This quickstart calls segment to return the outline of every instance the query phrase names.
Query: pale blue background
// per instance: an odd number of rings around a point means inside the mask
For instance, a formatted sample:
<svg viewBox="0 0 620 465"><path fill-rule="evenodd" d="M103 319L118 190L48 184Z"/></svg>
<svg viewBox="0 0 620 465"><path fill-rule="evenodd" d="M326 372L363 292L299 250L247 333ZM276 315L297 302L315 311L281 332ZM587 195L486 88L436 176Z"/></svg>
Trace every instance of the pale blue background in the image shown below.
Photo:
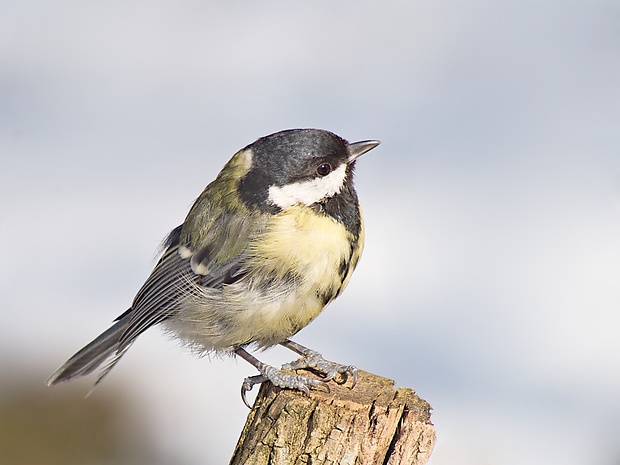
<svg viewBox="0 0 620 465"><path fill-rule="evenodd" d="M289 127L324 127L352 140L378 138L384 143L358 162L357 183L367 222L366 252L347 292L297 339L334 359L395 379L398 385L412 387L432 404L439 439L431 464L612 465L620 461L620 3L611 0L401 1L98 1L0 1L0 239L3 247L0 268L0 371L17 368L40 373L41 382L60 362L107 327L126 307L150 270L159 240L182 220L193 200L235 151L260 136ZM246 415L238 393L242 378L254 370L242 361L197 359L155 329L142 337L99 389L122 387L141 405L162 452L184 457L188 464L227 463ZM275 349L261 356L267 363L282 363L290 354Z"/></svg>

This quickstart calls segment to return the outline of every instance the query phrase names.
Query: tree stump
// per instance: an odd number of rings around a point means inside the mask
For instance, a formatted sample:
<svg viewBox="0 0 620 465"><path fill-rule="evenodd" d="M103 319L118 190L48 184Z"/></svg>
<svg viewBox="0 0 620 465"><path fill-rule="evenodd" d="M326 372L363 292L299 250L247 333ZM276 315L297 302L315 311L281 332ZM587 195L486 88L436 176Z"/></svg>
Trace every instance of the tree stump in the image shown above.
<svg viewBox="0 0 620 465"><path fill-rule="evenodd" d="M309 397L300 392L278 388L267 382L263 383L248 417L230 463L232 465L284 465L321 464L423 465L429 458L435 442L435 431L430 419L431 406L408 388L394 389L394 381L365 372L360 371L357 385L353 389L329 382L330 393L319 389L312 390ZM308 372L304 371L303 376L313 376Z"/></svg>

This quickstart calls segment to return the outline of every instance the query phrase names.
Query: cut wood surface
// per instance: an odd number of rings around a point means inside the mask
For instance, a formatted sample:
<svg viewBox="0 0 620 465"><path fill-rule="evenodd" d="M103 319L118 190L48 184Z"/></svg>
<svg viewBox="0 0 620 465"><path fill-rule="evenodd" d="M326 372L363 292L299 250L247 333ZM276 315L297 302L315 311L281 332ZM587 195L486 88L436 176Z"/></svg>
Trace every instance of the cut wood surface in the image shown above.
<svg viewBox="0 0 620 465"><path fill-rule="evenodd" d="M314 389L309 396L296 391L278 388L267 382L262 385L248 417L231 461L231 465L346 464L356 465L369 464L402 465L406 464L421 465L429 459L435 442L435 431L430 419L432 407L409 388L394 388L394 381L359 370L358 384L349 390L349 383L340 386L334 382L329 383L330 393L322 389ZM298 371L305 376L313 376L307 372Z"/></svg>

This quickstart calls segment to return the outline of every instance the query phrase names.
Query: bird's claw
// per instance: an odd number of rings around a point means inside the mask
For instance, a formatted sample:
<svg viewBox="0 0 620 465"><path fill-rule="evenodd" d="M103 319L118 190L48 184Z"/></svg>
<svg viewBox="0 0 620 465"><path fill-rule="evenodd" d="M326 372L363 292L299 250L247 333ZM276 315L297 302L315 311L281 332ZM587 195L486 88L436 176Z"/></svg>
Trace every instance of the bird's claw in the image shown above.
<svg viewBox="0 0 620 465"><path fill-rule="evenodd" d="M282 368L288 370L311 369L316 371L323 375L323 381L327 382L333 379L339 384L344 384L350 377L352 378L351 389L356 385L358 378L358 371L356 367L351 365L343 365L326 360L317 352L309 351L300 358L292 362L283 365ZM340 380L334 379L340 374Z"/></svg>
<svg viewBox="0 0 620 465"><path fill-rule="evenodd" d="M248 408L252 408L247 400L246 393L252 390L252 389L256 384L260 384L268 379L262 375L256 375L249 377L245 378L242 384L241 389L241 396L244 403Z"/></svg>
<svg viewBox="0 0 620 465"><path fill-rule="evenodd" d="M330 393L330 389L325 380L322 380L284 373L276 368L270 366L266 366L262 374L245 378L241 388L241 396L244 403L249 409L251 407L247 400L246 395L255 385L260 384L269 380L272 384L281 388L297 390L308 396L310 395L310 388L325 387L326 391Z"/></svg>

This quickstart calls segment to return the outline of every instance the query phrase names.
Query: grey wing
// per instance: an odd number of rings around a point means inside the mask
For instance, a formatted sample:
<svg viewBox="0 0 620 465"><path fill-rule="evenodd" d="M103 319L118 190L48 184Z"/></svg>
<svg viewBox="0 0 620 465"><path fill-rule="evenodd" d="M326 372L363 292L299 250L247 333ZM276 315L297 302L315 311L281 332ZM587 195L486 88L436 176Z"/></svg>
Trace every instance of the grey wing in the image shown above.
<svg viewBox="0 0 620 465"><path fill-rule="evenodd" d="M236 256L227 262L216 267L209 266L209 273L201 274L195 272L198 262L210 262L210 253L207 246L199 249L190 257L184 259L179 252L179 239L181 231L181 226L173 230L163 245L167 248L151 274L134 299L131 309L119 317L119 319L127 314L131 315L125 331L121 337L119 344L119 352L127 348L135 338L147 329L173 316L179 311L179 301L194 291L196 285L213 288L237 281L242 275L241 266L242 256Z"/></svg>

